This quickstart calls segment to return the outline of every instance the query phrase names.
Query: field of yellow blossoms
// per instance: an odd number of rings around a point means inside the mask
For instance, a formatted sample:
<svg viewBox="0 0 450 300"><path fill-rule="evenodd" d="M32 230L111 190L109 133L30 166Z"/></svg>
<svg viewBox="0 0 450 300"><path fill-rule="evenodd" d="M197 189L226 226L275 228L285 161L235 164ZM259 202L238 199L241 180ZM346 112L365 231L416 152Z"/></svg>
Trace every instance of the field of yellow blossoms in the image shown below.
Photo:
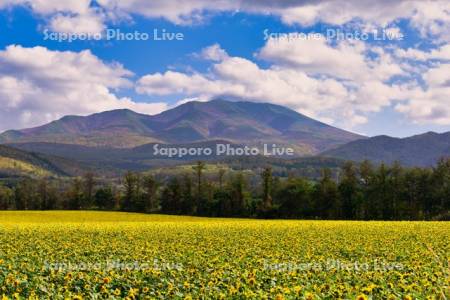
<svg viewBox="0 0 450 300"><path fill-rule="evenodd" d="M334 221L277 221L199 218L105 212L0 212L0 297L6 299L231 299L449 299L450 222L356 222Z"/></svg>

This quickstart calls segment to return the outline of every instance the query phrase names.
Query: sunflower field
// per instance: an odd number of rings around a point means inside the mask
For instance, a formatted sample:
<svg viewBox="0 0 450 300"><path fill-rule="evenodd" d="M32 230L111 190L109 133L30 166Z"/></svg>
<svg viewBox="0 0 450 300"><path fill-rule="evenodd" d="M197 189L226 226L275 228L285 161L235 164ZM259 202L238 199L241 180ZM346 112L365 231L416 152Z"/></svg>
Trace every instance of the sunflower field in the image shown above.
<svg viewBox="0 0 450 300"><path fill-rule="evenodd" d="M60 211L46 212L10 212L0 212L0 298L6 299L312 299L449 299L450 222L385 222L260 220L203 218L107 212Z"/></svg>

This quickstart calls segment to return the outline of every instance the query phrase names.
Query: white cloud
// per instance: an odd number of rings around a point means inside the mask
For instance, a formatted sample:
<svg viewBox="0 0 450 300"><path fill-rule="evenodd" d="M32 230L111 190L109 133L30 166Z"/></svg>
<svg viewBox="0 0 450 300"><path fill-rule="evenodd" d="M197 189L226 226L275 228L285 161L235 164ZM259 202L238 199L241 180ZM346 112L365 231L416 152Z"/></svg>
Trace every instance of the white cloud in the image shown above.
<svg viewBox="0 0 450 300"><path fill-rule="evenodd" d="M207 0L173 0L169 1L165 0L154 0L150 1L140 0L96 0L105 10L117 12L119 14L136 14L151 18L163 18L177 24L190 24L200 22L204 17L204 13L207 11L225 11L237 9L239 5L238 1L228 0L217 0L213 1Z"/></svg>
<svg viewBox="0 0 450 300"><path fill-rule="evenodd" d="M448 2L444 0L430 1L426 2L418 0L414 1L402 0L398 1L386 0L373 1L369 0L332 1L328 0L296 0L292 1L260 0L175 0L171 1L159 0L148 1L144 0L97 0L100 5L110 10L123 11L132 14L137 14L149 17L161 17L179 24L191 22L201 19L205 13L221 11L242 11L260 14L270 14L280 16L285 23L292 24L311 25L318 22L340 25L358 19L368 22L385 25L399 18L415 18L429 21L446 19L448 12L444 9L449 7ZM425 25L415 22L419 26Z"/></svg>
<svg viewBox="0 0 450 300"><path fill-rule="evenodd" d="M441 87L450 86L450 64L443 64L429 70L425 73L423 77L427 83L429 87Z"/></svg>
<svg viewBox="0 0 450 300"><path fill-rule="evenodd" d="M438 42L450 42L450 1L417 1L415 4L416 11L411 17L411 24L420 31L423 37L434 38L438 39Z"/></svg>
<svg viewBox="0 0 450 300"><path fill-rule="evenodd" d="M450 44L444 44L441 46L428 51L425 51L413 48L404 49L398 48L395 52L395 56L399 58L409 59L419 61L425 61L434 59L435 60L441 60L450 61Z"/></svg>
<svg viewBox="0 0 450 300"><path fill-rule="evenodd" d="M119 98L112 91L133 85L128 78L133 74L118 64L105 64L88 50L80 52L70 52L52 51L42 47L27 48L13 45L0 52L0 108L1 130L34 126L45 123L65 115L74 114L84 115L96 112L121 108L128 108L144 113L155 114L167 108L166 103L137 103L128 98Z"/></svg>
<svg viewBox="0 0 450 300"><path fill-rule="evenodd" d="M260 52L259 56L285 68L292 68L302 70L311 76L317 76L324 75L343 79L348 86L353 88L349 89L349 95L353 100L348 99L345 103L352 103L352 109L356 115L364 116L368 112L378 112L384 107L395 105L398 111L403 113L414 122L434 124L450 124L450 61L450 45L446 44L428 51L423 51L412 48L404 50L389 46L385 48L377 47L367 47L361 42L343 42L332 48L324 39L305 41L269 40ZM404 77L400 84L390 81L396 76ZM418 77L424 80L425 86L421 86L417 81ZM418 62L427 63L422 65L417 65Z"/></svg>
<svg viewBox="0 0 450 300"><path fill-rule="evenodd" d="M17 5L28 6L35 12L39 14L47 15L60 12L66 12L70 13L79 14L87 13L91 4L91 0L67 0L63 1L53 0L0 0L0 8L11 7L9 6Z"/></svg>
<svg viewBox="0 0 450 300"><path fill-rule="evenodd" d="M300 69L312 74L323 74L344 79L350 79L363 76L368 72L368 67L365 61L364 52L366 51L365 44L359 41L344 41L339 43L337 47L333 47L328 44L326 38L321 35L321 38L306 40L296 39L298 40L290 40L287 38L269 39L266 44L259 53L259 57L283 67Z"/></svg>
<svg viewBox="0 0 450 300"><path fill-rule="evenodd" d="M89 33L93 34L97 33L101 33L105 30L105 26L103 22L103 18L100 14L96 14L92 12L78 15L70 15L58 14L53 17L50 21L49 25L51 30L55 32L74 33Z"/></svg>
<svg viewBox="0 0 450 300"><path fill-rule="evenodd" d="M425 60L446 57L446 46L428 52L414 51L402 51L394 48L368 47L363 43L343 41L335 45L328 44L324 39L303 41L278 39L269 41L255 56L271 63L270 67L262 68L250 60L238 57L231 57L216 45L209 47L202 51L203 58L211 60L210 73L185 73L170 71L146 75L139 79L136 89L138 93L152 95L180 95L205 99L225 97L268 102L284 105L313 117L344 127L349 128L367 121L369 113L381 111L384 107L395 106L396 110L410 117L413 121L440 124L450 124L450 96L449 92L450 80L447 76L450 72L449 65L444 62L433 68L417 69L414 65L402 60L419 57ZM426 88L421 87L417 81L421 76L425 82ZM399 82L393 80L397 75L406 78ZM426 109L417 108L431 103Z"/></svg>
<svg viewBox="0 0 450 300"><path fill-rule="evenodd" d="M284 59L277 62L274 55L269 56L273 59L273 65L267 69L263 69L253 62L243 58L222 55L218 61L216 55L212 55L213 61L210 73L206 74L193 73L189 74L171 71L146 75L139 80L136 89L138 93L153 95L160 95L181 94L187 97L194 97L205 99L224 97L229 98L241 98L256 101L270 102L288 106L310 116L347 127L366 121L366 117L359 112L364 111L377 111L381 106L389 105L389 101L379 95L375 98L371 92L364 86L356 90L333 76L331 76L334 72L345 75L348 81L353 81L358 77L341 69L346 68L344 57L337 55L331 61L320 54L320 50L317 55L312 55L309 51L307 60L311 63L304 69L302 64L284 64ZM379 87L384 89L383 93L392 93L391 88L379 82ZM215 46L207 48L206 52L224 53ZM303 51L288 53L291 59L297 58ZM286 51L271 51L272 54L277 53L286 60ZM365 68L364 57L360 57L355 61ZM372 98L372 103L377 101L377 106L370 107L364 102L369 102ZM331 46L324 44L323 47L330 47L322 51L333 51ZM327 77L316 77L316 75L326 73ZM326 69L327 63L332 72ZM357 97L364 96L364 101ZM208 54L205 58L212 58ZM320 62L320 58L327 60ZM374 74L383 73L373 71ZM274 47L271 43L269 47Z"/></svg>
<svg viewBox="0 0 450 300"><path fill-rule="evenodd" d="M91 0L67 0L63 1L53 0L33 0L31 1L27 1L34 11L38 13L45 14L49 14L57 12L66 12L80 14L88 13L91 2Z"/></svg>
<svg viewBox="0 0 450 300"><path fill-rule="evenodd" d="M257 58L263 59L271 63L270 67L262 68L250 60L238 57L230 57L217 44L202 50L203 57L212 61L210 72L202 74L198 73L183 73L172 71L146 75L138 81L136 91L141 94L158 95L180 94L185 96L206 99L222 97L237 98L268 102L284 105L315 118L348 128L366 122L368 113L377 112L397 101L405 101L407 86L389 82L395 76L408 76L403 66L397 64L392 54L381 47L368 48L363 42L353 41L343 41L333 46L324 39L298 40L281 39L268 40L265 46L256 54Z"/></svg>
<svg viewBox="0 0 450 300"><path fill-rule="evenodd" d="M412 120L416 123L424 124L425 123L432 123L440 125L450 125L450 64L439 64L423 74L423 79L426 84L425 88L415 86L408 91L409 95L408 99L406 102L396 105L396 110L407 115Z"/></svg>
<svg viewBox="0 0 450 300"><path fill-rule="evenodd" d="M215 44L206 48L202 50L201 57L207 60L218 61L224 60L224 59L228 58L228 54L221 48L219 44Z"/></svg>
<svg viewBox="0 0 450 300"><path fill-rule="evenodd" d="M10 7L17 5L28 7L37 14L48 19L48 25L50 29L56 32L77 33L100 33L105 29L103 13L98 9L96 9L91 6L92 2L91 0L66 0L62 1L56 0L0 0L0 9Z"/></svg>
<svg viewBox="0 0 450 300"><path fill-rule="evenodd" d="M321 22L336 25L340 25L359 20L365 27L376 26L385 27L397 20L408 19L413 27L420 31L423 36L434 37L440 40L448 41L450 30L450 3L446 0L427 1L417 0L402 0L398 1L386 0L373 1L365 0L334 1L330 0L294 0L290 1L262 0L162 0L96 0L97 9L93 9L92 0L69 0L65 1L51 0L0 0L0 8L15 5L26 5L32 8L36 13L44 15L58 15L64 12L65 23L80 24L80 22L71 18L91 18L89 22L93 24L90 28L91 32L100 28L99 23L108 21L107 19L125 18L135 15L139 15L150 18L163 18L177 24L185 25L201 22L211 13L241 11L249 13L278 16L285 24L297 24L308 26ZM391 26L389 30L393 33L398 33L395 28ZM56 23L60 23L63 17L59 16ZM67 29L67 25L60 28ZM87 30L80 26L80 30ZM77 30L76 26L72 31Z"/></svg>
<svg viewBox="0 0 450 300"><path fill-rule="evenodd" d="M321 22L336 25L342 25L357 20L363 23L384 27L395 21L402 19L409 19L413 27L417 29L425 36L432 36L446 40L450 31L450 3L446 0L427 1L417 0L413 1L405 0L396 1L388 0L352 0L346 1L320 0L312 1L296 0L292 1L260 0L175 0L171 1L161 0L148 1L144 0L98 0L99 4L107 10L128 14L135 14L153 18L161 17L177 24L190 24L201 21L211 12L232 11L241 11L250 13L279 16L285 24L297 24L308 26ZM394 27L390 27L391 33L399 34Z"/></svg>
<svg viewBox="0 0 450 300"><path fill-rule="evenodd" d="M395 55L400 58L416 60L417 61L424 61L428 59L429 55L429 53L427 53L418 49L410 48L407 49L397 48L395 52Z"/></svg>

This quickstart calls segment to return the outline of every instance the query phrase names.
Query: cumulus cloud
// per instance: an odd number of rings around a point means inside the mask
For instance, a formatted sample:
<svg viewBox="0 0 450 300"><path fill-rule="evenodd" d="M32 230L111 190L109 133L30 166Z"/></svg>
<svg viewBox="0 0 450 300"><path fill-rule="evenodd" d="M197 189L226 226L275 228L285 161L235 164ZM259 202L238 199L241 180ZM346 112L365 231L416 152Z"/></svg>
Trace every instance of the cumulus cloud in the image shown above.
<svg viewBox="0 0 450 300"><path fill-rule="evenodd" d="M428 51L424 51L419 49L411 48L404 49L398 48L396 49L395 54L398 58L409 59L419 61L435 60L439 60L450 61L450 44L444 44L441 46Z"/></svg>
<svg viewBox="0 0 450 300"><path fill-rule="evenodd" d="M417 85L407 91L409 96L407 101L396 105L396 110L407 115L412 120L416 123L422 124L427 123L432 123L440 125L450 125L450 64L439 64L427 70L422 77L425 83L425 88Z"/></svg>
<svg viewBox="0 0 450 300"><path fill-rule="evenodd" d="M162 0L154 0L150 1L140 0L97 0L100 6L109 11L115 12L118 14L136 14L151 18L163 18L177 24L191 24L202 20L206 11L226 11L236 9L236 1L222 0L211 1L205 0L174 0L170 1Z"/></svg>
<svg viewBox="0 0 450 300"><path fill-rule="evenodd" d="M419 30L423 37L435 39L439 42L450 42L450 3L447 1L418 1L415 5L415 13L411 16L410 21L413 27Z"/></svg>
<svg viewBox="0 0 450 300"><path fill-rule="evenodd" d="M30 8L35 13L43 17L48 19L48 23L49 29L56 32L77 33L100 33L105 29L104 20L104 13L100 10L91 6L92 2L91 0L67 0L63 1L51 0L0 0L0 8L6 8L18 5Z"/></svg>
<svg viewBox="0 0 450 300"><path fill-rule="evenodd" d="M75 114L84 115L96 112L121 108L128 108L144 113L155 114L167 108L166 103L137 103L126 97L119 98L114 93L117 89L131 87L132 83L129 78L133 74L118 64L107 64L99 59L88 50L79 52L61 51L52 51L43 47L25 48L21 46L12 45L0 52L0 115L2 130L13 128L21 128L39 125L64 116Z"/></svg>
<svg viewBox="0 0 450 300"><path fill-rule="evenodd" d="M49 25L51 30L55 32L70 33L85 33L98 34L103 32L105 28L102 15L91 12L83 14L77 15L70 15L58 14L53 17L50 21Z"/></svg>
<svg viewBox="0 0 450 300"><path fill-rule="evenodd" d="M183 25L201 22L209 15L223 11L230 12L239 11L256 14L271 15L278 16L285 24L296 24L308 26L321 22L336 25L340 25L359 20L365 26L380 26L385 27L395 21L402 19L410 19L410 24L425 36L432 37L447 41L450 31L450 3L446 0L427 1L417 0L408 1L404 0L397 1L387 0L374 1L370 0L350 0L345 2L328 0L292 0L288 1L266 0L168 0L96 0L95 10L92 0L70 0L66 1L44 0L0 0L0 8L15 5L27 5L39 14L47 15L56 14L56 19L51 22L55 24L81 24L80 19L90 18L90 30L94 31L104 27L104 22L113 19L139 15L150 18L163 18L177 24ZM55 29L66 30L68 26L55 26ZM391 27L391 31L395 33L395 27ZM87 30L80 26L80 30Z"/></svg>
<svg viewBox="0 0 450 300"><path fill-rule="evenodd" d="M65 12L81 14L86 13L89 9L91 0L67 0L63 1L51 0L0 0L0 8L10 7L16 5L21 5L30 7L34 12L47 15L52 13Z"/></svg>
<svg viewBox="0 0 450 300"><path fill-rule="evenodd" d="M342 2L326 0L294 0L288 1L262 0L218 0L214 1L206 0L175 0L171 1L159 0L148 1L144 0L97 0L100 5L110 10L122 11L132 14L138 14L150 17L161 17L179 24L192 22L201 19L207 12L228 11L242 11L260 14L270 14L278 16L286 23L291 24L311 25L318 22L340 25L358 19L368 22L386 25L394 20L402 18L414 18L416 26L425 27L425 23L438 22L448 17L448 1L443 0L431 1L401 1L381 0L377 1L365 0L353 0Z"/></svg>
<svg viewBox="0 0 450 300"><path fill-rule="evenodd" d="M148 1L144 0L98 0L99 4L108 11L115 11L121 14L135 14L153 18L164 18L177 24L190 24L201 21L211 13L225 11L240 11L257 14L278 16L286 24L298 24L304 26L310 26L320 22L335 25L342 25L354 21L360 21L366 26L371 25L385 27L395 21L402 19L409 19L412 26L418 30L425 36L431 36L446 40L450 31L450 4L447 0L425 1L419 0L413 1L399 0L401 1L381 0L377 1L365 0L334 1L330 0L295 0L287 1L265 0L218 0L214 1L206 0L175 0L171 1L159 0ZM389 32L397 34L396 27L391 27Z"/></svg>
<svg viewBox="0 0 450 300"><path fill-rule="evenodd" d="M229 98L238 98L275 103L287 106L315 118L348 128L366 122L368 113L380 111L384 107L390 106L395 100L404 100L404 85L388 83L392 77L405 75L403 68L395 62L391 54L380 48L368 48L361 42L344 41L337 45L331 45L324 39L303 41L299 40L278 39L269 41L255 56L271 63L270 67L262 68L250 60L238 57L230 57L217 44L202 50L203 58L211 60L210 73L184 73L173 71L146 75L139 79L136 89L139 94L160 95L181 94L186 96L207 99L224 97Z"/></svg>
<svg viewBox="0 0 450 300"><path fill-rule="evenodd" d="M286 38L269 39L267 43L259 53L259 57L266 60L287 68L297 68L305 71L311 74L322 74L343 79L355 81L366 81L375 78L380 80L384 80L388 79L394 75L400 75L403 71L382 48L378 48L372 47L369 49L364 42L356 40L346 40L342 41L335 47L331 46L324 36L318 36L317 38L309 40L297 40L293 41ZM368 59L366 54L369 50L376 54L376 59Z"/></svg>
<svg viewBox="0 0 450 300"><path fill-rule="evenodd" d="M203 49L200 56L205 59L208 60L216 61L220 61L228 58L228 55L225 50L222 49L219 44L215 44L211 46L210 46Z"/></svg>

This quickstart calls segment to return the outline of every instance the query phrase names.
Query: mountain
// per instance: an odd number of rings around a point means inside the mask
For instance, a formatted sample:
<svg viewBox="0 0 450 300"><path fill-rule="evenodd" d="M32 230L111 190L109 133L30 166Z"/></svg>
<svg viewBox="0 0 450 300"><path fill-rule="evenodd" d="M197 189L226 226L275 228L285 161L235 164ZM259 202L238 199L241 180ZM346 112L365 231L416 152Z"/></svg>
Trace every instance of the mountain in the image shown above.
<svg viewBox="0 0 450 300"><path fill-rule="evenodd" d="M364 137L322 123L282 106L264 103L242 102L233 102L221 100L215 100L208 102L189 102L154 116L141 114L128 110L117 110L99 113L84 117L80 116L66 116L61 119L39 127L20 130L10 130L0 135L0 143L31 143L39 142L65 144L72 144L97 147L130 148L151 143L163 143L168 144L201 142L215 140L225 140L237 144L260 146L264 143L293 147L297 155L305 155L314 154Z"/></svg>
<svg viewBox="0 0 450 300"><path fill-rule="evenodd" d="M380 136L354 141L334 149L323 152L322 155L349 160L360 161L367 159L376 162L381 162L390 163L397 161L407 166L430 166L435 165L438 160L442 157L450 157L450 132L439 134L432 131L427 133L405 138L395 138L387 136Z"/></svg>
<svg viewBox="0 0 450 300"><path fill-rule="evenodd" d="M86 166L77 162L71 161L65 158L39 153L29 152L11 147L0 145L0 178L11 177L20 177L24 176L33 177L45 177L68 176L78 176L91 169Z"/></svg>

